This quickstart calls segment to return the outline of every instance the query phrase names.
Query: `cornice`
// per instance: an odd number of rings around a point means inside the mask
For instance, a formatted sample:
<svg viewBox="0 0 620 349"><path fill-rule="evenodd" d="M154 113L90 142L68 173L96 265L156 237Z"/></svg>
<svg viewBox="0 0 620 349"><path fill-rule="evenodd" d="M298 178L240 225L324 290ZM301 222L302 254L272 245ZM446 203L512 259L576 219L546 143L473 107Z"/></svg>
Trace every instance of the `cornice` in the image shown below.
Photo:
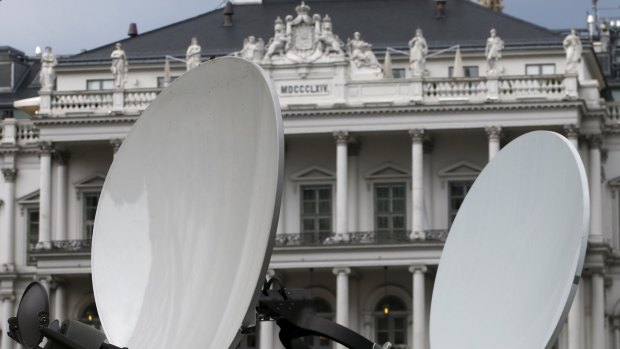
<svg viewBox="0 0 620 349"><path fill-rule="evenodd" d="M438 113L453 112L472 111L476 112L481 111L500 111L555 109L571 109L576 108L583 111L584 105L582 101L558 101L554 102L527 103L525 102L519 103L490 103L450 105L418 105L402 106L380 107L369 107L337 108L321 109L289 110L283 107L282 114L284 118L292 118L314 116L312 117L345 116L374 115L376 114L389 115L425 113Z"/></svg>
<svg viewBox="0 0 620 349"><path fill-rule="evenodd" d="M135 123L139 117L139 115L134 114L132 115L121 116L103 117L83 117L61 118L63 117L38 119L33 120L36 126L46 126L69 125L97 124L114 124Z"/></svg>

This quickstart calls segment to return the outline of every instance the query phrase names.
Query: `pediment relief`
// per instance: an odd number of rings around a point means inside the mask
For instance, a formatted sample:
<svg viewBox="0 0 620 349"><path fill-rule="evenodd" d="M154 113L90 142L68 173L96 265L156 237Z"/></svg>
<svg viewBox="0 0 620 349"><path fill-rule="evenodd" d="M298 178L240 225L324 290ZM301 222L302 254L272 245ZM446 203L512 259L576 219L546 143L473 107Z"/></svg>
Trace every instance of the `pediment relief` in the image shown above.
<svg viewBox="0 0 620 349"><path fill-rule="evenodd" d="M368 180L376 179L395 178L401 178L410 176L408 171L394 164L390 163L386 163L366 173L364 177Z"/></svg>
<svg viewBox="0 0 620 349"><path fill-rule="evenodd" d="M96 174L84 178L81 180L74 183L74 186L76 190L77 199L79 200L81 195L80 194L84 192L93 191L100 191L105 181L105 175L101 174Z"/></svg>
<svg viewBox="0 0 620 349"><path fill-rule="evenodd" d="M26 208L27 207L34 207L39 205L40 199L40 190L37 190L32 192L17 199L17 203L18 203L20 210L20 215L23 215Z"/></svg>
<svg viewBox="0 0 620 349"><path fill-rule="evenodd" d="M331 180L335 180L336 174L331 171L318 166L311 166L292 175L291 178L292 181L304 181Z"/></svg>
<svg viewBox="0 0 620 349"><path fill-rule="evenodd" d="M443 188L446 181L449 180L454 180L463 179L472 180L476 178L482 170L482 168L469 162L465 161L460 161L443 169L438 172L438 175L441 179L441 184Z"/></svg>

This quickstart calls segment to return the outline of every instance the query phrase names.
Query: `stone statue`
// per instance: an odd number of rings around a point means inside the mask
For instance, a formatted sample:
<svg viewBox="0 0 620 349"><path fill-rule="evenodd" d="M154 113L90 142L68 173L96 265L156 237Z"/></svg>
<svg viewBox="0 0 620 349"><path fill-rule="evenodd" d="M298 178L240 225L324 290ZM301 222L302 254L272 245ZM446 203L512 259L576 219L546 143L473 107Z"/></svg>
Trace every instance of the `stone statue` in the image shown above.
<svg viewBox="0 0 620 349"><path fill-rule="evenodd" d="M41 57L41 64L40 77L41 91L52 91L54 88L55 76L55 66L58 64L56 56L52 52L51 47L46 47L44 52Z"/></svg>
<svg viewBox="0 0 620 349"><path fill-rule="evenodd" d="M416 31L416 35L409 41L410 55L410 64L412 76L417 77L423 76L425 68L425 58L428 53L428 48L427 43L423 35L422 30L418 28Z"/></svg>
<svg viewBox="0 0 620 349"><path fill-rule="evenodd" d="M577 74L577 64L581 61L582 51L582 46L580 38L576 33L576 29L572 29L570 34L566 36L563 42L563 46L565 50L566 54L565 73L569 74Z"/></svg>
<svg viewBox="0 0 620 349"><path fill-rule="evenodd" d="M111 67L111 71L114 77L115 85L116 88L123 88L125 84L128 67L127 57L120 43L117 43L114 50L111 55L112 63Z"/></svg>
<svg viewBox="0 0 620 349"><path fill-rule="evenodd" d="M319 41L322 45L322 50L323 54L327 56L331 55L338 56L344 56L344 53L342 49L343 44L341 40L333 32L332 22L330 18L327 14L323 19L321 25L321 32L318 38Z"/></svg>
<svg viewBox="0 0 620 349"><path fill-rule="evenodd" d="M191 43L186 52L186 70L188 71L200 65L201 61L201 52L202 50L200 45L199 45L196 37L191 38Z"/></svg>
<svg viewBox="0 0 620 349"><path fill-rule="evenodd" d="M496 35L496 31L494 28L490 30L490 36L487 40L485 52L487 63L487 75L498 75L499 71L497 66L497 62L501 59L501 54L504 47L504 42L501 38Z"/></svg>
<svg viewBox="0 0 620 349"><path fill-rule="evenodd" d="M353 39L349 39L347 43L347 52L352 63L358 68L381 68L381 67L376 57L372 51L372 45L368 43L361 39L361 34L355 31Z"/></svg>
<svg viewBox="0 0 620 349"><path fill-rule="evenodd" d="M267 45L264 60L269 60L273 55L277 53L282 56L283 56L287 47L289 40L286 34L286 29L284 24L281 18L277 17L275 21L274 30L274 37L270 39Z"/></svg>
<svg viewBox="0 0 620 349"><path fill-rule="evenodd" d="M250 36L244 40L243 46L242 50L235 53L234 55L245 59L251 61L256 62L260 62L263 58L265 47L263 39L259 37L258 41L254 36Z"/></svg>

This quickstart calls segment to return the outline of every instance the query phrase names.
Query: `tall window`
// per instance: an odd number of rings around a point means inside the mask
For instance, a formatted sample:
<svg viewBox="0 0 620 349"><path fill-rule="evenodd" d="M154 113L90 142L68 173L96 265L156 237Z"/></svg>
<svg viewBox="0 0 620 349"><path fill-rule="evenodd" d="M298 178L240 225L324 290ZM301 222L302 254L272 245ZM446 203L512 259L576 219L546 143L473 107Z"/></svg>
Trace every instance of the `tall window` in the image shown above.
<svg viewBox="0 0 620 349"><path fill-rule="evenodd" d="M318 185L314 186L301 186L301 223L303 239L309 242L318 242L322 241L330 235L332 231L332 193L331 185Z"/></svg>
<svg viewBox="0 0 620 349"><path fill-rule="evenodd" d="M334 312L333 314L333 309L329 302L323 298L315 297L315 301L316 315L325 319L329 320L333 320ZM303 337L304 342L311 348L318 349L322 349L331 348L332 342L327 338L320 336L310 336L306 337Z"/></svg>
<svg viewBox="0 0 620 349"><path fill-rule="evenodd" d="M388 184L375 184L375 229L377 233L378 239L398 239L403 238L406 234L406 183L390 183Z"/></svg>
<svg viewBox="0 0 620 349"><path fill-rule="evenodd" d="M407 310L403 301L398 297L390 295L387 295L380 299L375 308L375 318L376 342L382 344L389 341L396 347L401 347L403 348L407 346Z"/></svg>
<svg viewBox="0 0 620 349"><path fill-rule="evenodd" d="M87 80L86 85L86 89L89 90L106 90L113 89L114 87L114 80L112 79L100 79L96 80Z"/></svg>
<svg viewBox="0 0 620 349"><path fill-rule="evenodd" d="M450 226L457 215L458 211L462 204L473 183L472 181L456 181L454 182L450 182L449 187L449 220Z"/></svg>
<svg viewBox="0 0 620 349"><path fill-rule="evenodd" d="M26 225L27 247L28 254L27 259L27 265L33 265L37 262L30 256L29 251L35 247L38 242L39 228L39 207L30 207L26 209Z"/></svg>
<svg viewBox="0 0 620 349"><path fill-rule="evenodd" d="M85 192L82 197L83 207L83 233L84 239L92 239L93 233L95 216L98 203L100 195L100 192Z"/></svg>

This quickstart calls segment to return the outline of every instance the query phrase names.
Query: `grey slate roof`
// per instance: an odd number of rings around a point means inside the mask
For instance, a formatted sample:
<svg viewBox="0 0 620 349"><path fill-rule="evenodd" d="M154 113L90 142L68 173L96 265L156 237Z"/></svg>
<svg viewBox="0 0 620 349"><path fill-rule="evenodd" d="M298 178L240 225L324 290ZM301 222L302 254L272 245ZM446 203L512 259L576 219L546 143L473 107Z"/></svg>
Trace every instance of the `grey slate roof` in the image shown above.
<svg viewBox="0 0 620 349"><path fill-rule="evenodd" d="M512 46L549 46L560 47L562 38L552 31L505 14L492 11L469 0L447 0L445 18L436 18L436 1L432 0L309 0L305 3L311 7L310 14L330 15L334 31L344 41L356 31L360 31L364 40L372 44L374 49L397 48L406 48L417 27L422 28L430 48L448 47L457 44L466 49L483 47L492 27L497 28L498 34L506 43L507 50ZM183 56L192 36L196 36L203 49L203 56L224 55L241 49L244 38L250 35L262 38L267 42L273 35L274 21L278 15L283 19L288 15L296 15L295 8L301 1L283 0L263 0L263 4L234 5L233 26L223 26L224 8L219 9L130 38L120 41L130 60L159 59L166 55ZM111 43L62 60L67 63L71 62L108 60L115 43Z"/></svg>

